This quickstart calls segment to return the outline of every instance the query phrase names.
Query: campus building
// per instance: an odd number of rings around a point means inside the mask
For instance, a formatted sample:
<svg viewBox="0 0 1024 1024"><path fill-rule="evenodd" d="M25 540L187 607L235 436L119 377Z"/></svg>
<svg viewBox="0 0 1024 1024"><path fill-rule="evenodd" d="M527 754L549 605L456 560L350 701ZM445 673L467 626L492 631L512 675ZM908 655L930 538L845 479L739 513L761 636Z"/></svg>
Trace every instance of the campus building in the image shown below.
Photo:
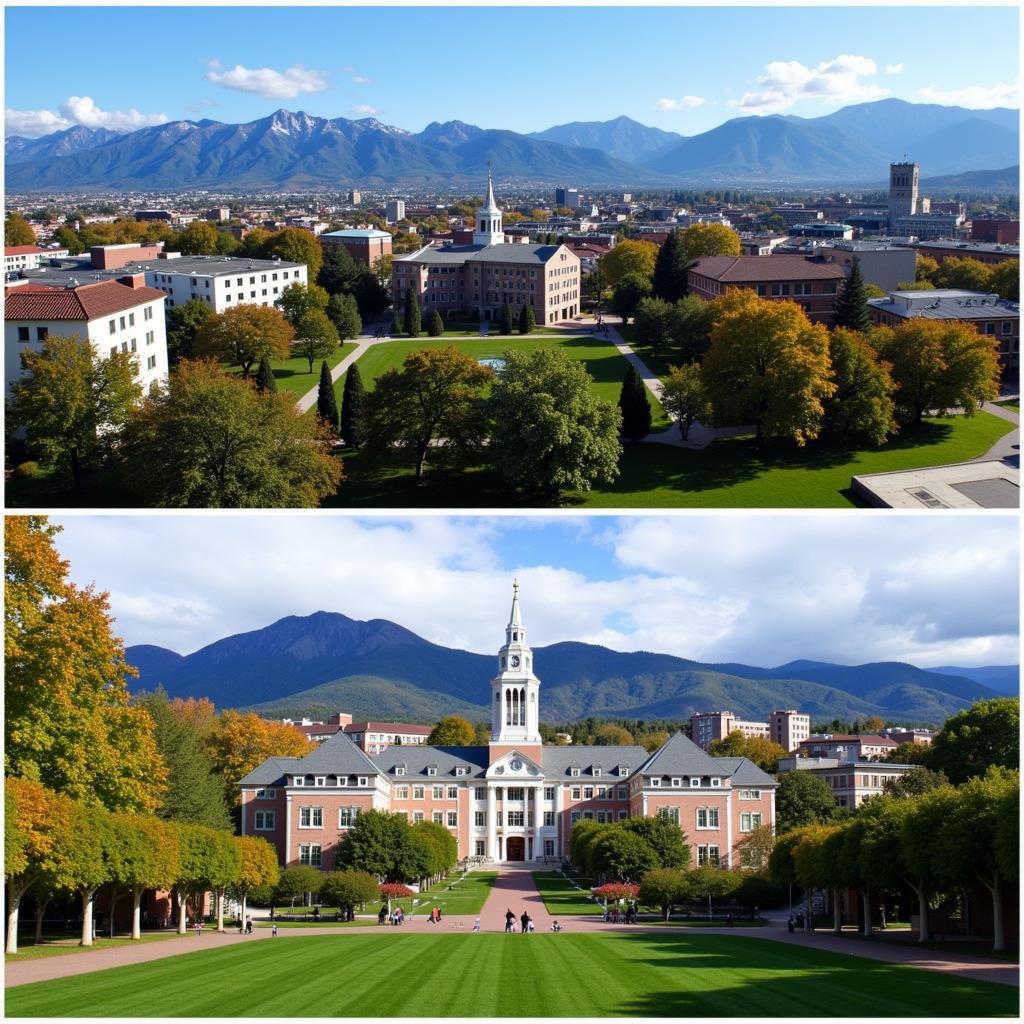
<svg viewBox="0 0 1024 1024"><path fill-rule="evenodd" d="M883 763L866 760L846 760L834 757L796 757L779 760L778 774L794 770L806 771L823 779L832 791L837 806L855 809L868 799L883 793L886 782L894 782L919 765Z"/></svg>
<svg viewBox="0 0 1024 1024"><path fill-rule="evenodd" d="M433 311L475 311L481 321L496 321L506 303L516 316L524 304L532 306L536 323L539 327L571 319L580 312L580 258L564 245L545 245L507 242L502 223L502 213L495 201L492 182L489 174L486 202L477 212L472 244L428 245L408 255L395 257L392 266L392 299L395 310L403 310L406 294L411 288L418 293L424 315Z"/></svg>
<svg viewBox="0 0 1024 1024"><path fill-rule="evenodd" d="M271 757L241 780L241 833L262 836L275 846L282 865L306 864L332 869L337 849L360 813L372 809L404 813L411 822L434 821L450 829L457 839L460 858L474 857L490 863L558 861L568 855L571 827L582 818L608 823L632 817L666 816L686 832L695 863L738 864L744 838L761 825L775 826L775 780L744 757L713 758L679 732L652 754L639 746L543 746L539 732L540 686L515 585L511 611L498 657L498 673L490 683L491 741L487 746L447 747L401 744L375 754L363 750L341 729L305 757Z"/></svg>
<svg viewBox="0 0 1024 1024"><path fill-rule="evenodd" d="M377 229L344 229L322 233L319 237L321 244L325 249L331 246L338 245L342 246L354 260L371 268L380 257L392 255L392 235L388 232Z"/></svg>
<svg viewBox="0 0 1024 1024"><path fill-rule="evenodd" d="M6 246L4 252L4 269L5 275L28 269L35 269L44 263L53 259L66 258L70 251L66 248L47 249L32 245Z"/></svg>
<svg viewBox="0 0 1024 1024"><path fill-rule="evenodd" d="M843 735L833 734L813 736L799 743L799 752L801 756L815 758L836 758L842 761L857 761L875 759L886 756L899 746L894 740L886 736L862 734Z"/></svg>

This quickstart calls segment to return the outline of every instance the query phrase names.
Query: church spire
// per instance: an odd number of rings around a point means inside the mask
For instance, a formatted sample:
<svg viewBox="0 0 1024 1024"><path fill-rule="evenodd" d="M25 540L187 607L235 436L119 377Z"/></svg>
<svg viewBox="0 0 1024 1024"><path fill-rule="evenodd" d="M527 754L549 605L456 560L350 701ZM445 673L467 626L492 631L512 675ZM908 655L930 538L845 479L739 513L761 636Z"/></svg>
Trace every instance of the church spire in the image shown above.
<svg viewBox="0 0 1024 1024"><path fill-rule="evenodd" d="M478 209L476 216L476 228L473 239L473 244L486 246L504 243L504 236L501 211L495 202L490 162L488 162L488 178L486 199L483 206Z"/></svg>
<svg viewBox="0 0 1024 1024"><path fill-rule="evenodd" d="M513 586L513 601L510 616L509 627L521 627L521 617L519 601L519 586L518 581L514 579Z"/></svg>

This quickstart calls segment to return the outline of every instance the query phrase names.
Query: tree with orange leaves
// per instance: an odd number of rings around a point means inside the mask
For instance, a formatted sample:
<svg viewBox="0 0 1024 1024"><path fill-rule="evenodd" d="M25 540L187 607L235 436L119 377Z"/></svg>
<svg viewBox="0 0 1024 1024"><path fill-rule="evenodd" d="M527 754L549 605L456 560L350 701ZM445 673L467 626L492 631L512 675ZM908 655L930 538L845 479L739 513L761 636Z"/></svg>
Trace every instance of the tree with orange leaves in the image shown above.
<svg viewBox="0 0 1024 1024"><path fill-rule="evenodd" d="M270 756L286 756L303 757L311 751L310 744L305 735L293 726L269 721L252 712L243 713L228 708L219 715L218 729L207 738L207 746L215 771L223 780L229 805L233 807L240 803L239 781Z"/></svg>
<svg viewBox="0 0 1024 1024"><path fill-rule="evenodd" d="M153 810L159 803L166 771L152 735L153 722L145 710L131 704L126 681L135 671L125 662L123 642L113 634L107 594L68 581L68 565L54 548L54 535L59 531L42 516L12 516L5 519L5 773L38 782L84 803L98 803L111 810Z"/></svg>
<svg viewBox="0 0 1024 1024"><path fill-rule="evenodd" d="M246 914L246 903L249 893L258 888L266 886L272 888L277 885L280 876L280 872L276 850L263 838L251 836L234 837L234 842L239 850L241 865L237 879L228 887L228 893L240 901L240 919L244 921Z"/></svg>

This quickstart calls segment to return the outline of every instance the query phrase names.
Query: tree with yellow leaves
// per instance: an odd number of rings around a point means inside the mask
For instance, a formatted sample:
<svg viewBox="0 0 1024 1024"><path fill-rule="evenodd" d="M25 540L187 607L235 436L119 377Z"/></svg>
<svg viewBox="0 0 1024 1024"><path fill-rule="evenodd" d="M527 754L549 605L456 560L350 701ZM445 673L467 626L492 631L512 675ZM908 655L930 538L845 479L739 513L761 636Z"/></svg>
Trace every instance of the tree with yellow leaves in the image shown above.
<svg viewBox="0 0 1024 1024"><path fill-rule="evenodd" d="M215 772L222 777L229 806L237 806L240 801L239 781L270 756L306 756L310 751L310 744L305 735L293 726L269 721L252 712L243 713L229 708L221 713L216 731L207 737L207 746Z"/></svg>
<svg viewBox="0 0 1024 1024"><path fill-rule="evenodd" d="M744 289L730 292L713 302L715 308L710 346L703 360L701 375L717 425L754 425L759 442L769 438L786 438L802 445L820 435L824 413L824 403L835 391L829 354L829 334L823 324L812 324L798 304L758 298L752 290Z"/></svg>
<svg viewBox="0 0 1024 1024"><path fill-rule="evenodd" d="M246 913L246 902L249 894L255 890L264 886L272 888L277 885L280 875L280 871L276 850L263 838L251 836L233 837L240 855L240 867L237 879L228 887L228 892L241 903L240 918L244 920Z"/></svg>
<svg viewBox="0 0 1024 1024"><path fill-rule="evenodd" d="M600 269L603 286L613 288L628 274L635 273L649 279L653 277L658 250L657 244L644 240L622 239L611 250L600 259Z"/></svg>
<svg viewBox="0 0 1024 1024"><path fill-rule="evenodd" d="M9 516L5 521L5 773L34 781L88 804L99 804L111 810L151 811L158 805L165 781L165 767L152 735L153 721L144 709L131 704L126 679L136 673L125 661L122 641L113 634L107 594L76 586L67 579L68 563L60 558L52 541L58 530L43 517Z"/></svg>

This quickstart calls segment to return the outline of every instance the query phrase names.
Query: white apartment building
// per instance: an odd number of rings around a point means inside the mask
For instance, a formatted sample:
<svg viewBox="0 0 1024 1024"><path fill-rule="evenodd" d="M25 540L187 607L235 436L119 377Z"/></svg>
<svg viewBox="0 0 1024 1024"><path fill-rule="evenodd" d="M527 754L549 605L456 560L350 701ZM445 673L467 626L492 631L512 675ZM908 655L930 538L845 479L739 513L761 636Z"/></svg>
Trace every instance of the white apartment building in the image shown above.
<svg viewBox="0 0 1024 1024"><path fill-rule="evenodd" d="M394 224L405 218L405 204L404 200L399 199L387 200L386 207L386 223L390 224Z"/></svg>
<svg viewBox="0 0 1024 1024"><path fill-rule="evenodd" d="M15 273L23 270L37 269L42 263L51 259L68 257L70 251L66 248L57 248L49 249L30 245L5 247L4 254L4 274Z"/></svg>
<svg viewBox="0 0 1024 1024"><path fill-rule="evenodd" d="M801 743L810 737L810 716L794 710L775 710L769 715L768 722L770 739L781 746L788 752L795 750Z"/></svg>
<svg viewBox="0 0 1024 1024"><path fill-rule="evenodd" d="M832 791L835 801L839 806L854 809L873 796L883 793L885 784L898 779L918 766L905 764L883 763L868 761L845 761L838 758L824 757L796 757L779 760L778 774L793 770L809 771L813 775L823 778Z"/></svg>
<svg viewBox="0 0 1024 1024"><path fill-rule="evenodd" d="M5 297L5 383L8 393L12 382L22 375L21 354L27 347L39 349L48 336L87 337L98 356L105 357L117 351L132 353L137 363L136 378L145 390L167 378L168 367L163 293L146 285L143 275L137 274L73 287L58 288L30 283L7 289Z"/></svg>

